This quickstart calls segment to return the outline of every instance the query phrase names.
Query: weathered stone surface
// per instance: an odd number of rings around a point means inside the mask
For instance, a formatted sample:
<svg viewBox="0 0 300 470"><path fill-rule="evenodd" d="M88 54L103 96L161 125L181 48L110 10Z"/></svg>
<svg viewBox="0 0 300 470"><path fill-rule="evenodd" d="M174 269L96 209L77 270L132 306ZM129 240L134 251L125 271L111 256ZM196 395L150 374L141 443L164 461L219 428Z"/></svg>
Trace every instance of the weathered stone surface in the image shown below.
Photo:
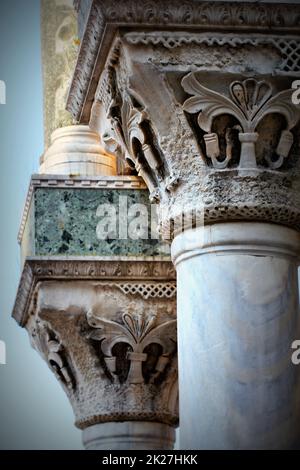
<svg viewBox="0 0 300 470"><path fill-rule="evenodd" d="M210 2L194 0L189 0L183 3L179 0L170 0L166 6L166 1L150 2L145 5L138 0L123 0L121 8L119 2L115 0L84 0L75 4L79 13L80 21L85 27L80 51L68 101L68 108L76 118L86 123L89 121L89 115L99 76L103 68L112 39L120 27L126 25L127 29L134 30L144 28L155 30L165 29L170 30L179 29L183 31L209 29L217 31L221 29L225 32L237 31L239 33L247 29L252 33L271 33L282 32L291 34L295 31L298 32L299 22L299 4L284 5L276 3L267 4L263 3L258 7L256 3L246 2ZM98 54L100 44L102 48L102 53ZM103 42L103 35L109 40ZM93 67L97 59L97 68Z"/></svg>
<svg viewBox="0 0 300 470"><path fill-rule="evenodd" d="M33 295L35 289L41 281L70 281L74 280L91 281L102 281L106 283L110 281L113 287L118 282L118 288L125 293L139 294L144 299L159 297L172 298L175 291L175 271L172 263L164 258L159 259L139 257L130 258L125 257L62 257L28 257L24 265L13 311L13 317L22 326L26 326L30 313L30 303L34 302ZM147 280L147 286L143 286Z"/></svg>
<svg viewBox="0 0 300 470"><path fill-rule="evenodd" d="M176 289L174 281L174 271L170 262L138 259L132 260L115 258L108 260L104 258L76 259L68 257L64 259L27 260L24 269L14 310L14 318L27 329L33 346L41 354L60 382L69 398L75 413L77 426L82 429L100 423L126 421L135 421L160 423L173 427L178 424L178 403L176 337Z"/></svg>
<svg viewBox="0 0 300 470"><path fill-rule="evenodd" d="M264 62L265 69L260 81L252 78L262 73L260 60L255 61L257 47L252 48L253 62L248 49L241 45L239 49L240 58L230 53L227 64L220 64L219 70L213 73L204 66L192 74L184 74L178 57L185 61L185 71L189 70L189 59L194 53L187 45L172 49L173 62L168 62L168 67L163 67L158 51L160 47L143 41L128 45L121 37L119 45L119 59L114 72L106 75L104 70L98 89L98 98L106 107L108 117L111 121L111 131L123 152L124 158L133 163L148 185L152 198L160 202L162 230L168 233L169 225L177 224L183 211L193 224L194 211L201 215L205 224L225 220L266 220L290 226L299 229L300 216L299 211L299 147L298 128L299 110L292 102L292 81L285 76L275 79L272 75L276 64L267 53L270 62ZM265 94L252 103L248 115L244 116L243 102L238 102L235 93L235 88L244 93L254 93L249 99L254 99L255 92ZM220 49L219 43L211 42L208 57L213 58L213 51ZM197 52L203 57L201 43ZM114 96L117 104L109 104ZM222 41L226 52L226 39ZM238 70L234 61L240 62ZM248 100L241 94L241 100Z"/></svg>

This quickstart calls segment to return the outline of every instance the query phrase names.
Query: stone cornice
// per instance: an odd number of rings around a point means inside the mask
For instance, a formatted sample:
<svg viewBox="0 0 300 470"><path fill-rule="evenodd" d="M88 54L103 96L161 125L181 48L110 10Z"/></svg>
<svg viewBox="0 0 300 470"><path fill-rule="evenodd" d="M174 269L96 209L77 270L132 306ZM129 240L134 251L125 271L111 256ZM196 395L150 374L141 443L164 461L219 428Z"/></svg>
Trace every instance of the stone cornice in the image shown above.
<svg viewBox="0 0 300 470"><path fill-rule="evenodd" d="M61 175L41 175L37 174L32 176L29 187L22 215L18 236L18 242L21 243L22 238L27 219L32 198L35 188L46 188L79 189L87 188L90 189L148 189L141 178L134 176L116 176L112 177L108 176L84 177L77 177L67 178Z"/></svg>
<svg viewBox="0 0 300 470"><path fill-rule="evenodd" d="M113 0L93 0L90 10L67 103L67 108L78 122L88 123L90 111L99 77L105 63L107 54L114 36L119 27L124 27L135 30L140 28L157 29L162 28L166 29L197 30L227 31L236 32L247 31L267 33L277 32L291 34L299 31L300 19L300 5L290 4L263 3L233 2L205 2L189 0L183 3L179 0L162 1L145 3L138 0L123 0L120 8L120 2Z"/></svg>
<svg viewBox="0 0 300 470"><path fill-rule="evenodd" d="M40 281L74 280L111 281L115 283L122 281L130 281L131 284L147 281L154 281L170 283L174 282L176 277L174 268L171 262L161 257L142 258L130 257L73 257L33 257L26 260L21 277L12 315L15 320L24 328L28 319L29 311L29 307L32 300L35 288ZM123 284L119 287L123 290Z"/></svg>

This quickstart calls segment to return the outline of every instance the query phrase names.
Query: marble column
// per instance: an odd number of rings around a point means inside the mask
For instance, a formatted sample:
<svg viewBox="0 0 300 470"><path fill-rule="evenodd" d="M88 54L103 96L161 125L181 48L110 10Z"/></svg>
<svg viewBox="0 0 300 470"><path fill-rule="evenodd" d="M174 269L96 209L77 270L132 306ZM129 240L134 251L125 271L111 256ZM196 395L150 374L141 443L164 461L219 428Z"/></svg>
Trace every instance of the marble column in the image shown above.
<svg viewBox="0 0 300 470"><path fill-rule="evenodd" d="M172 247L173 260L177 269L179 350L180 390L180 447L186 449L275 449L300 448L300 369L292 364L291 357L293 340L300 337L300 327L297 268L300 251L300 235L295 230L270 224L248 222L242 222L211 225L184 233L175 238Z"/></svg>

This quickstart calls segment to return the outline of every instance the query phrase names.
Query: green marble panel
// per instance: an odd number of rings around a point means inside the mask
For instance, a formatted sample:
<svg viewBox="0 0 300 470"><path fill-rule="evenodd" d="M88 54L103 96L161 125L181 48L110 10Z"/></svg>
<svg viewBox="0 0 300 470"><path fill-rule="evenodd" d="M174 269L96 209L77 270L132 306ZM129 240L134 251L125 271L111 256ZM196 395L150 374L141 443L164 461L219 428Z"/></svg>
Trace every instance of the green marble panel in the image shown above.
<svg viewBox="0 0 300 470"><path fill-rule="evenodd" d="M26 247L22 249L23 254L39 256L101 256L149 256L164 255L169 256L170 251L168 245L156 239L151 239L151 212L147 190L123 189L89 189L82 188L78 189L58 188L35 188L30 214L27 220L24 234L30 232L31 236L23 236L23 246L26 241ZM143 204L147 209L148 215L148 232L147 239L134 239L138 234L134 231L130 234L134 236L126 239L119 239L119 214L124 218L125 211L121 209L125 201L129 210L134 204ZM109 238L103 240L98 238L96 230L99 223L104 218L97 214L97 208L103 204L109 204L115 206L117 225L116 223L117 235L112 232ZM128 218L129 222L138 215L133 211L136 215Z"/></svg>

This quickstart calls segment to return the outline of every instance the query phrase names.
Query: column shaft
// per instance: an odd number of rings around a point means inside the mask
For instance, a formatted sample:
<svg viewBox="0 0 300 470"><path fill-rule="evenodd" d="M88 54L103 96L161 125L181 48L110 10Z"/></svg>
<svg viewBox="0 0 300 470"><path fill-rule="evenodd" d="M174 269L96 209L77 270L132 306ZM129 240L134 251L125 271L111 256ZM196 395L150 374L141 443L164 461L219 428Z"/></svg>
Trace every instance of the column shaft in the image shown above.
<svg viewBox="0 0 300 470"><path fill-rule="evenodd" d="M275 449L298 448L300 441L300 415L299 400L300 368L291 363L292 340L300 338L300 328L297 271L297 255L299 251L299 234L291 229L270 224L245 222L217 224L189 231L175 238L172 248L173 258L177 269L180 396L180 446L184 449Z"/></svg>

